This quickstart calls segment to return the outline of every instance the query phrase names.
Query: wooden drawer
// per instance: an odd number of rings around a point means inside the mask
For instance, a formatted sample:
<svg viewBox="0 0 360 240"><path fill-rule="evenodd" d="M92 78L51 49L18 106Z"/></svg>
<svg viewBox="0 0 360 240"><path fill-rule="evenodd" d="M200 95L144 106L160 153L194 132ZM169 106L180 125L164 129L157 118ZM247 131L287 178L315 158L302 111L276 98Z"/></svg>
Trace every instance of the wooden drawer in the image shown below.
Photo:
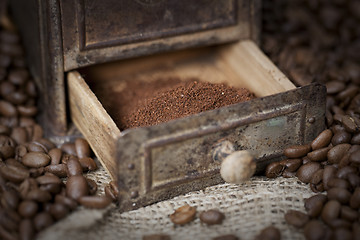
<svg viewBox="0 0 360 240"><path fill-rule="evenodd" d="M88 140L94 152L113 178L118 180L120 192L120 207L124 211L133 209L187 192L223 182L219 174L220 162L212 157L213 148L219 141L228 140L233 143L237 150L247 149L255 156L257 163L257 172L262 171L269 162L281 159L283 148L288 145L309 143L325 126L324 120L326 91L324 86L317 84L296 88L273 64L252 41L240 41L235 43L187 51L176 52L94 66L80 73L76 70L67 74L70 111L72 120ZM153 126L120 131L88 84L99 82L115 86L129 79L154 79L160 77L194 78L210 82L224 82L232 86L249 88L258 98L249 101L205 112L188 117ZM87 80L87 76L91 76L91 80Z"/></svg>

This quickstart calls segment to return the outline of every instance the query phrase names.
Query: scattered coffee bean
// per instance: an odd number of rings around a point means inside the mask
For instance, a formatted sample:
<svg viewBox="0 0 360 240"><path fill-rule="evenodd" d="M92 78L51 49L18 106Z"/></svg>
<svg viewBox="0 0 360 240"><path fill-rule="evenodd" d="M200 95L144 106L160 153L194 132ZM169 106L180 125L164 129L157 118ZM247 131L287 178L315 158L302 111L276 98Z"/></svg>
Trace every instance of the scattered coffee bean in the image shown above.
<svg viewBox="0 0 360 240"><path fill-rule="evenodd" d="M111 201L111 199L105 196L82 196L78 198L78 202L85 207L90 208L104 208L110 205Z"/></svg>
<svg viewBox="0 0 360 240"><path fill-rule="evenodd" d="M39 208L39 204L34 201L30 200L25 200L20 203L18 210L19 214L25 218L32 218L37 212Z"/></svg>
<svg viewBox="0 0 360 240"><path fill-rule="evenodd" d="M93 171L97 169L97 165L95 161L92 158L88 157L82 157L84 158L79 158L79 161L81 166L84 171Z"/></svg>
<svg viewBox="0 0 360 240"><path fill-rule="evenodd" d="M320 169L321 167L321 165L319 163L315 162L310 162L306 164L301 166L298 170L296 175L300 181L304 182L305 183L309 183L314 173Z"/></svg>
<svg viewBox="0 0 360 240"><path fill-rule="evenodd" d="M40 231L51 225L52 225L53 221L54 221L52 217L49 213L45 212L40 212L42 213L39 213L35 216L33 221L34 221L35 230Z"/></svg>
<svg viewBox="0 0 360 240"><path fill-rule="evenodd" d="M90 148L88 143L85 139L81 138L77 138L75 141L75 148L77 156L79 159L87 157L90 157L91 151L90 153Z"/></svg>
<svg viewBox="0 0 360 240"><path fill-rule="evenodd" d="M20 223L19 227L19 231L20 239L23 240L30 240L34 238L35 234L35 227L32 220L30 219L23 219Z"/></svg>
<svg viewBox="0 0 360 240"><path fill-rule="evenodd" d="M274 178L280 176L281 176L282 173L285 167L278 162L273 162L267 165L265 173L266 177L270 178Z"/></svg>
<svg viewBox="0 0 360 240"><path fill-rule="evenodd" d="M50 162L50 158L47 154L39 152L30 152L26 154L25 154L23 158L22 159L22 163L26 166L36 168L43 167L47 166Z"/></svg>
<svg viewBox="0 0 360 240"><path fill-rule="evenodd" d="M305 211L306 209L307 213L309 216L314 218L319 216L322 210L323 206L327 200L327 196L326 196L322 194L318 194L309 198L304 201Z"/></svg>
<svg viewBox="0 0 360 240"><path fill-rule="evenodd" d="M216 209L212 209L200 213L199 217L201 221L202 222L208 224L208 225L221 224L225 216L223 213Z"/></svg>
<svg viewBox="0 0 360 240"><path fill-rule="evenodd" d="M324 225L318 220L311 220L305 225L304 230L304 234L307 240L316 240L325 239L326 231L326 229Z"/></svg>
<svg viewBox="0 0 360 240"><path fill-rule="evenodd" d="M186 224L194 220L196 213L196 207L194 207L187 205L185 205L181 207L175 210L176 211L169 216L171 221L175 224L182 225Z"/></svg>
<svg viewBox="0 0 360 240"><path fill-rule="evenodd" d="M309 145L295 145L297 146L292 146L285 149L284 151L284 155L289 158L300 158L304 156L310 152L311 148L311 146Z"/></svg>
<svg viewBox="0 0 360 240"><path fill-rule="evenodd" d="M67 161L67 171L68 177L82 175L82 171L83 171L80 163L77 157L71 155Z"/></svg>
<svg viewBox="0 0 360 240"><path fill-rule="evenodd" d="M323 161L327 159L327 155L330 149L330 147L324 147L326 148L321 148L308 153L307 156L310 160L315 162L319 162Z"/></svg>
<svg viewBox="0 0 360 240"><path fill-rule="evenodd" d="M78 200L80 197L88 195L89 191L88 185L87 181L85 177L81 175L76 175L74 176L70 176L67 181L66 184L66 195L71 198L75 200Z"/></svg>
<svg viewBox="0 0 360 240"><path fill-rule="evenodd" d="M300 159L287 159L280 161L280 165L285 167L284 171L286 170L290 172L294 172L301 166L302 162L302 160Z"/></svg>
<svg viewBox="0 0 360 240"><path fill-rule="evenodd" d="M327 156L328 161L333 164L339 163L344 154L350 149L351 145L346 143L344 144L340 144L335 146L328 151Z"/></svg>
<svg viewBox="0 0 360 240"><path fill-rule="evenodd" d="M329 129L327 129L322 132L315 138L311 144L312 151L313 150L317 150L328 146L331 141L331 139L333 135L332 131Z"/></svg>
<svg viewBox="0 0 360 240"><path fill-rule="evenodd" d="M285 215L285 219L287 223L296 227L300 228L304 226L309 220L309 216L299 211L293 210L289 210Z"/></svg>
<svg viewBox="0 0 360 240"><path fill-rule="evenodd" d="M273 226L270 226L265 228L260 232L260 234L254 239L259 240L280 240L281 238L281 234L278 228L277 228Z"/></svg>

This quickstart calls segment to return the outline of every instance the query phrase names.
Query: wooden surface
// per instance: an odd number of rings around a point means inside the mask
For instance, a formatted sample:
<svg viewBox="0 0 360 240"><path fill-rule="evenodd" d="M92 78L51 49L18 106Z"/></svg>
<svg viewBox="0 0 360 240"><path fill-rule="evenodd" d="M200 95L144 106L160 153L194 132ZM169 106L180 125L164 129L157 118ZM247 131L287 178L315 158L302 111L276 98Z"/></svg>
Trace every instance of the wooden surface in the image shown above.
<svg viewBox="0 0 360 240"><path fill-rule="evenodd" d="M103 108L101 104L94 95L78 72L74 71L67 74L68 80L69 101L70 113L72 120L88 141L95 154L113 179L116 175L116 163L115 159L116 141L120 134L120 131L110 117Z"/></svg>
<svg viewBox="0 0 360 240"><path fill-rule="evenodd" d="M189 78L196 78L200 80L215 83L223 82L235 87L245 87L254 92L257 97L261 97L283 92L296 88L260 50L255 43L248 41L241 41L236 43L213 47L183 51L105 64L94 66L81 71L82 76L76 71L68 73L70 109L72 120L88 140L95 153L113 178L115 177L115 143L121 132L105 110L88 85L98 82L100 86L111 91L117 91L124 87L124 81L138 80L143 81L151 81L160 78L175 77L185 80ZM108 97L113 93L109 92Z"/></svg>

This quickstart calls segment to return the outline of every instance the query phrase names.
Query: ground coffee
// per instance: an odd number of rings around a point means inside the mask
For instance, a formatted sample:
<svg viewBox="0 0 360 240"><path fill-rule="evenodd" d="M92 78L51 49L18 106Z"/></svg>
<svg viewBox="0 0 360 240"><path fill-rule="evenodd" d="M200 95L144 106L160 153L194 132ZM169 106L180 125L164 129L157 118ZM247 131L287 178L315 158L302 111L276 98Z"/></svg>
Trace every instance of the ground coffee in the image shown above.
<svg viewBox="0 0 360 240"><path fill-rule="evenodd" d="M135 81L127 81L121 91L111 91L111 96L104 93L106 90L102 93L94 87L93 91L98 95L104 107L112 117L120 129L155 125L160 123L225 106L249 100L255 97L250 91L244 88L237 89L223 84L215 84L203 82L196 79L190 79L183 81L177 78L159 79L149 82Z"/></svg>

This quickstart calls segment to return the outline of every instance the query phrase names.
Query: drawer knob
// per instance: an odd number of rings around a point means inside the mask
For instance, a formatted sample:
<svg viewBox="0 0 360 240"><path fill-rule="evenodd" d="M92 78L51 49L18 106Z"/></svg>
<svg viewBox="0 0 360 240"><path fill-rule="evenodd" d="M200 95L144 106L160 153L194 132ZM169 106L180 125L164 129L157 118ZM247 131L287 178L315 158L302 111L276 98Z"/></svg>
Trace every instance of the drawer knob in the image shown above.
<svg viewBox="0 0 360 240"><path fill-rule="evenodd" d="M239 184L250 179L250 177L254 175L256 168L256 164L252 155L249 151L245 150L235 151L235 145L226 139L225 141L221 142L216 145L214 149L213 156L214 160L218 160L222 161L221 165L220 174L224 181L231 183Z"/></svg>

